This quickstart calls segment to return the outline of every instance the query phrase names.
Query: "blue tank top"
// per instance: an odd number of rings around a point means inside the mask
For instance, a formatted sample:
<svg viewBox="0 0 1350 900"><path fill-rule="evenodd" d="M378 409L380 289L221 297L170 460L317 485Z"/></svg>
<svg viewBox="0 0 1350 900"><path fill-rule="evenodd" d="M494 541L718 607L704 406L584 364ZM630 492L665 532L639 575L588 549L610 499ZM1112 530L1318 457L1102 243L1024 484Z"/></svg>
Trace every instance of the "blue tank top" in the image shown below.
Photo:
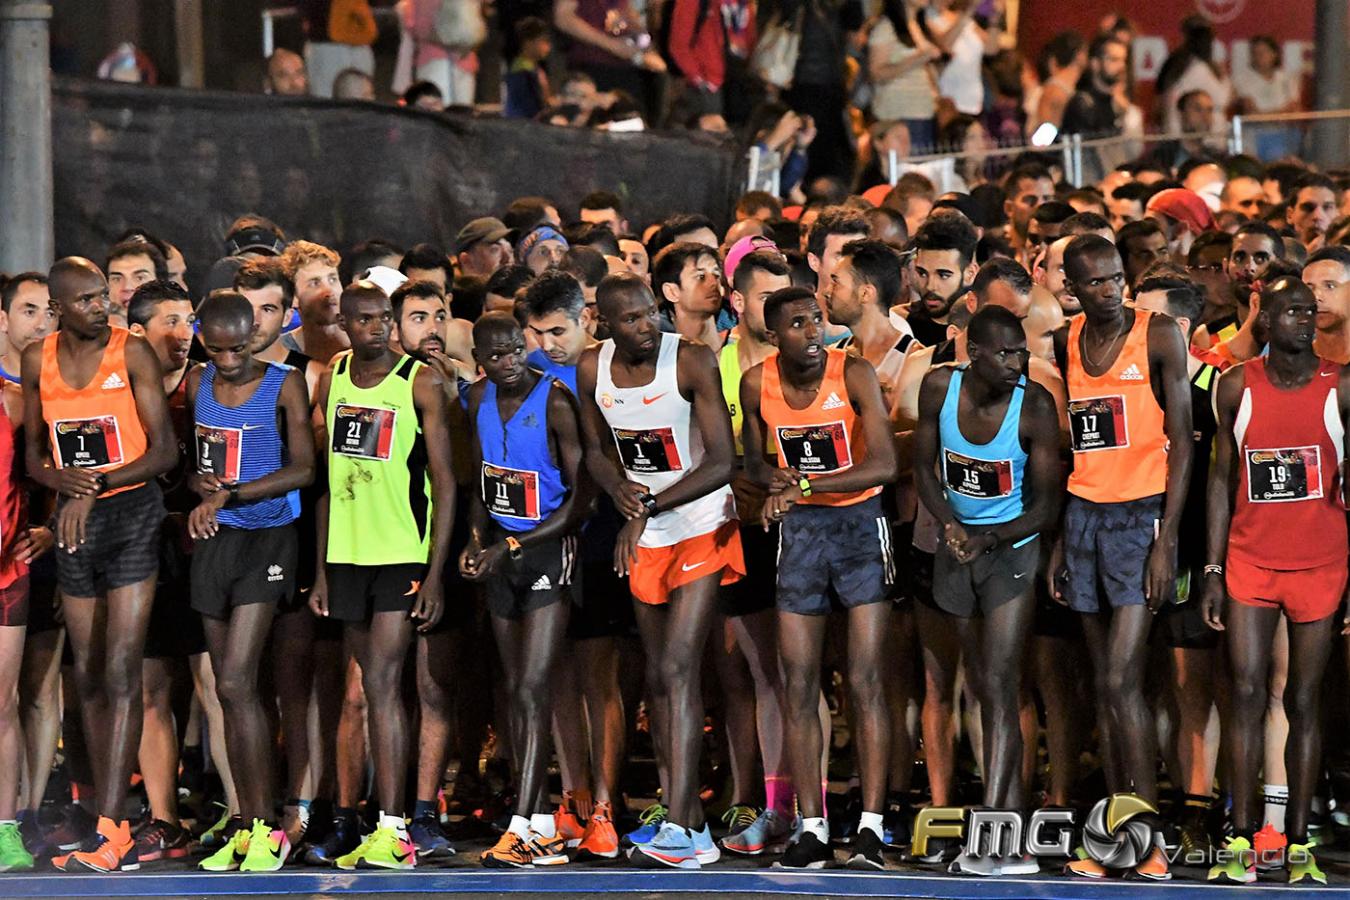
<svg viewBox="0 0 1350 900"><path fill-rule="evenodd" d="M482 456L480 477L481 495L488 512L501 527L510 532L526 532L536 527L562 504L567 492L561 473L554 463L549 450L547 410L553 379L544 375L530 392L508 422L503 423L499 412L497 386L488 380L478 411L476 425Z"/></svg>
<svg viewBox="0 0 1350 900"><path fill-rule="evenodd" d="M993 440L985 444L975 444L965 438L957 424L960 391L966 366L953 370L940 415L939 474L948 499L958 520L964 524L994 525L1011 521L1023 513L1024 473L1027 455L1021 445L1019 427L1026 382L1025 376L1020 379L1010 398L1004 420Z"/></svg>
<svg viewBox="0 0 1350 900"><path fill-rule="evenodd" d="M527 362L530 366L541 370L545 375L561 381L572 391L573 395L577 396L577 367L559 365L555 363L540 349L536 349L527 356Z"/></svg>
<svg viewBox="0 0 1350 900"><path fill-rule="evenodd" d="M236 407L224 406L214 396L215 365L207 363L194 399L195 433L198 472L212 473L225 482L242 484L257 480L284 467L286 452L277 425L279 394L290 367L269 362L260 383L246 402ZM217 513L218 523L236 528L251 530L282 526L293 522L299 515L299 491L292 491L283 496L226 506Z"/></svg>

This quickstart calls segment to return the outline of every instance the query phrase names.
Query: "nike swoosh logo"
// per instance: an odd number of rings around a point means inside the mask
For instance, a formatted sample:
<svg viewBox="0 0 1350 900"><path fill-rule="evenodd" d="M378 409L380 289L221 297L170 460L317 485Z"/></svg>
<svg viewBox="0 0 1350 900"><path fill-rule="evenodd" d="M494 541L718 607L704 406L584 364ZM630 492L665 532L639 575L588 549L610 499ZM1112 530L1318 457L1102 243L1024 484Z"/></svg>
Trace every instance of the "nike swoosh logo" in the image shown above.
<svg viewBox="0 0 1350 900"><path fill-rule="evenodd" d="M1323 377L1331 377L1338 373L1330 372L1320 372L1319 374Z"/></svg>
<svg viewBox="0 0 1350 900"><path fill-rule="evenodd" d="M258 424L252 425L245 424L245 425L240 426L242 432L243 431L256 430L265 427Z"/></svg>
<svg viewBox="0 0 1350 900"><path fill-rule="evenodd" d="M1013 576L1014 579L1021 579L1027 573L1023 572L1025 573L1018 573Z"/></svg>
<svg viewBox="0 0 1350 900"><path fill-rule="evenodd" d="M392 856L396 862L401 863L407 860L410 855L407 853L403 854L393 853Z"/></svg>
<svg viewBox="0 0 1350 900"><path fill-rule="evenodd" d="M410 584L410 590L402 596L413 596L417 594L421 586L421 581L413 580Z"/></svg>
<svg viewBox="0 0 1350 900"><path fill-rule="evenodd" d="M650 405L658 401L665 396L667 392L662 393L650 398L644 395L643 400L644 405Z"/></svg>
<svg viewBox="0 0 1350 900"><path fill-rule="evenodd" d="M683 564L682 567L682 571L687 572L702 566L702 565L706 564L706 561L702 561L693 565Z"/></svg>

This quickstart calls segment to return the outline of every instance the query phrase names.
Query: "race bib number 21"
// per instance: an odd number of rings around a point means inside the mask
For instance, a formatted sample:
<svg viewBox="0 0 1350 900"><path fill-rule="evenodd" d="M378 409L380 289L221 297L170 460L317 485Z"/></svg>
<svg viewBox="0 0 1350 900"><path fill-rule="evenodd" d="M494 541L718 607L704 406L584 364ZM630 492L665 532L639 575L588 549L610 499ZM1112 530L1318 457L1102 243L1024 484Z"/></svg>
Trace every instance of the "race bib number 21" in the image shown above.
<svg viewBox="0 0 1350 900"><path fill-rule="evenodd" d="M335 410L332 440L332 451L341 455L383 461L389 461L391 454L397 411L392 409L363 407L340 403Z"/></svg>

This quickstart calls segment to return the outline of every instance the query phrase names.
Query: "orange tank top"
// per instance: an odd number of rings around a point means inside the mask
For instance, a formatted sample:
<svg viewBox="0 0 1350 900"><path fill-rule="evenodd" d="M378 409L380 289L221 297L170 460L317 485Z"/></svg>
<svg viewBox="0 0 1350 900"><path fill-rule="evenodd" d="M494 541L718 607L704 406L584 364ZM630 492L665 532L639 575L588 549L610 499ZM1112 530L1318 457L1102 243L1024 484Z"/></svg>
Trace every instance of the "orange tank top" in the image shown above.
<svg viewBox="0 0 1350 900"><path fill-rule="evenodd" d="M1129 502L1165 492L1167 472L1167 445L1163 412L1152 389L1148 353L1148 327L1153 313L1135 309L1133 324L1113 366L1100 377L1086 373L1080 340L1086 320L1081 314L1071 320L1068 338L1068 361L1066 381L1074 465L1068 480L1069 493L1095 503Z"/></svg>
<svg viewBox="0 0 1350 900"><path fill-rule="evenodd" d="M98 369L88 384L78 389L66 383L60 372L57 350L59 331L48 336L43 341L40 388L44 417L49 429L54 463L59 469L70 466L100 470L118 469L145 454L148 447L148 438L140 420L125 359L125 347L130 332L113 326ZM138 484L116 488L101 496L108 496L142 486Z"/></svg>
<svg viewBox="0 0 1350 900"><path fill-rule="evenodd" d="M760 413L772 437L780 461L809 479L850 469L865 450L855 411L848 395L844 374L848 354L845 350L829 349L825 370L814 401L804 409L792 409L784 399L779 366L780 358L776 353L764 362L761 386ZM808 505L839 506L854 505L879 494L881 486L840 494L813 494L800 502Z"/></svg>

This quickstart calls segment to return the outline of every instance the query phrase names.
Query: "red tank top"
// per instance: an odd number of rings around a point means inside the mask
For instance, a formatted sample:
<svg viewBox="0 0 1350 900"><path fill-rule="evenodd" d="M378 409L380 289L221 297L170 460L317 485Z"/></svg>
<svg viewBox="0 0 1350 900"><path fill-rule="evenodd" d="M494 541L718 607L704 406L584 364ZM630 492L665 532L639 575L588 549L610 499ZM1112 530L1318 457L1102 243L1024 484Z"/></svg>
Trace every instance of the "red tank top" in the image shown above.
<svg viewBox="0 0 1350 900"><path fill-rule="evenodd" d="M0 405L0 588L8 587L28 572L27 564L16 561L13 557L13 549L22 529L24 510L24 495L17 471L17 452L14 429L2 405Z"/></svg>
<svg viewBox="0 0 1350 900"><path fill-rule="evenodd" d="M1279 389L1270 383L1264 358L1256 358L1243 364L1245 386L1233 428L1238 450L1239 480L1229 538L1228 556L1272 570L1299 570L1347 560L1347 526L1345 509L1340 499L1337 474L1343 455L1343 429L1338 407L1337 390L1340 366L1324 359L1308 384L1296 390Z"/></svg>

